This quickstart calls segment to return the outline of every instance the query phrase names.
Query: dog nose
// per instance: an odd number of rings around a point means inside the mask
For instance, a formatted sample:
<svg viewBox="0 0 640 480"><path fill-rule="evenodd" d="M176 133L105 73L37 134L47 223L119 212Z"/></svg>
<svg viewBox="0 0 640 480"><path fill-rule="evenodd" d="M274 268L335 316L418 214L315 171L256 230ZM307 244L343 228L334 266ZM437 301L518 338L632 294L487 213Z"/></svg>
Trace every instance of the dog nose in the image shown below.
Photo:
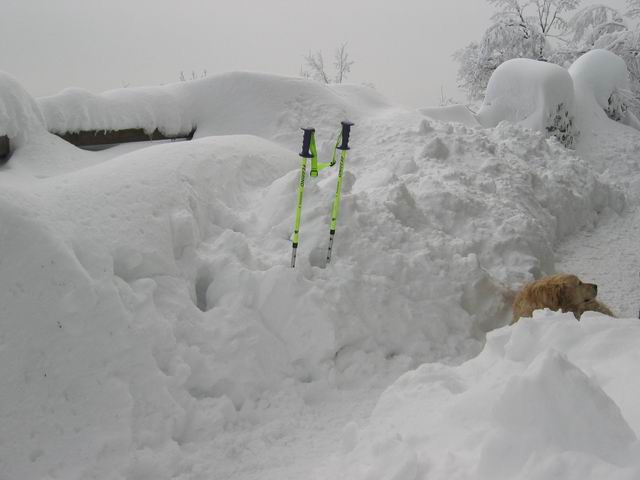
<svg viewBox="0 0 640 480"><path fill-rule="evenodd" d="M594 288L594 292L597 294L598 287L595 283L593 286Z"/></svg>

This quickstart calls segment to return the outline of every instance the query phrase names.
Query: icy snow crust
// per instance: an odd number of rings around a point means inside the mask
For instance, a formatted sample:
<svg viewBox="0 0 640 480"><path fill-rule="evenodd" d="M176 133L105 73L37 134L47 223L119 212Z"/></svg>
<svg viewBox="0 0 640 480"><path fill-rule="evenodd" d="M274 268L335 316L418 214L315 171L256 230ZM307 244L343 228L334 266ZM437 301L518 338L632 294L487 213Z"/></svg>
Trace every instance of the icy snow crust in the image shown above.
<svg viewBox="0 0 640 480"><path fill-rule="evenodd" d="M382 371L404 371L430 360L455 365L480 353L485 333L509 321L504 291L553 270L553 247L559 239L595 222L603 212L622 211L626 199L580 158L539 133L504 124L489 130L438 122L391 104L370 89L352 86L327 87L306 80L238 73L139 92L149 106L145 129L198 126L198 141L158 145L123 154L123 148L95 153L76 150L44 130L37 105L23 93L24 102L1 98L0 103L24 110L30 138L19 145L0 174L0 373L4 385L0 392L0 476L10 478L184 478L227 478L243 467L234 460L257 447L252 443L219 446L215 439L239 429L258 428L274 402L296 397L304 407L333 392L372 382ZM289 268L301 124L315 126L326 159L341 119L355 121L332 265L323 269L336 171L323 171L319 180L307 180L298 268ZM111 116L72 118L74 92L40 101L48 128L111 128ZM529 405L527 382L543 382L541 372L573 369L555 353L537 361L510 395L518 405ZM628 429L609 407L602 418L616 421L606 431L616 449L633 443ZM597 388L576 374L576 386L597 405L610 405ZM163 124L158 113L166 107L164 93L173 91L180 115ZM352 427L344 444L354 448L354 463L368 465L367 448L359 446ZM606 454L604 468L624 464L624 458ZM111 92L114 108L127 108L117 92ZM595 447L585 447L586 462L593 462ZM404 461L403 454L389 459L388 469ZM508 471L521 467L517 456ZM448 372L456 367L430 366ZM559 446L572 447L572 437Z"/></svg>

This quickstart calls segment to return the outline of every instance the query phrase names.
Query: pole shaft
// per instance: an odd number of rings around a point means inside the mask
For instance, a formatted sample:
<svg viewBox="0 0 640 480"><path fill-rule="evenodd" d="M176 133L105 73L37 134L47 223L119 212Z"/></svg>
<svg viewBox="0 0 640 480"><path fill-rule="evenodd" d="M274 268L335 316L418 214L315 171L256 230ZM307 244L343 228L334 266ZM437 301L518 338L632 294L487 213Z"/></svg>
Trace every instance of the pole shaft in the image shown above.
<svg viewBox="0 0 640 480"><path fill-rule="evenodd" d="M338 178L336 192L334 199L332 211L331 230L335 231L340 209L341 193L343 180L344 168L347 152L346 150L343 150L341 154L339 165Z"/></svg>
<svg viewBox="0 0 640 480"><path fill-rule="evenodd" d="M299 233L301 221L301 215L304 191L305 178L306 172L307 158L301 157L300 172L300 178L297 191L297 199L294 232L292 240L293 248L292 254L291 267L294 268L296 259L297 249L299 242Z"/></svg>
<svg viewBox="0 0 640 480"><path fill-rule="evenodd" d="M326 262L328 265L331 261L332 251L334 238L335 232L332 231L330 234L329 246L328 247Z"/></svg>
<svg viewBox="0 0 640 480"><path fill-rule="evenodd" d="M336 191L333 204L330 231L330 239L327 254L327 264L330 263L331 259L333 243L338 219L340 211L341 193L343 180L344 168L347 154L347 150L342 150L340 158L338 176Z"/></svg>

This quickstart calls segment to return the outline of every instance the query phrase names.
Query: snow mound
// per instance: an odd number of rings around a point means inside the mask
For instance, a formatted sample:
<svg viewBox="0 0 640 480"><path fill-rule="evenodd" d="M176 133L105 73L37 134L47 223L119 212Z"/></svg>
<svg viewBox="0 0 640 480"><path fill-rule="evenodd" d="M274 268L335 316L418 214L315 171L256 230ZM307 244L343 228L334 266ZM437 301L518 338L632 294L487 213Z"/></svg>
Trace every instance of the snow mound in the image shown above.
<svg viewBox="0 0 640 480"><path fill-rule="evenodd" d="M610 106L609 100L613 92L630 90L628 70L623 59L611 52L601 49L594 49L581 56L570 66L569 71L574 83L580 87L581 94L591 93L601 108L607 110Z"/></svg>
<svg viewBox="0 0 640 480"><path fill-rule="evenodd" d="M494 72L489 81L484 102L477 116L479 122L486 127L494 127L500 122L506 120L514 123L518 123L525 127L545 131L549 123L549 119L557 110L559 105L563 105L568 114L573 116L574 91L572 78L565 68L554 64L527 59L512 59L500 65Z"/></svg>
<svg viewBox="0 0 640 480"><path fill-rule="evenodd" d="M624 60L609 51L596 49L588 52L576 60L569 70L554 64L526 59L509 60L498 67L490 78L484 102L476 118L484 127L494 127L503 120L546 133L555 137L566 147L575 147L582 143L583 151L589 151L594 131L606 128L606 117L640 130L640 122L629 109L629 75Z"/></svg>
<svg viewBox="0 0 640 480"><path fill-rule="evenodd" d="M490 333L484 351L476 358L456 367L428 363L402 377L382 395L368 424L354 434L359 440L349 444L349 450L321 477L359 479L363 478L430 479L472 478L479 479L589 479L610 478L631 479L640 476L639 446L636 434L640 428L640 413L635 402L640 391L632 380L638 360L637 345L640 340L640 324L637 319L614 320L593 313L578 324L571 314L536 312L532 318Z"/></svg>
<svg viewBox="0 0 640 480"><path fill-rule="evenodd" d="M12 149L18 147L27 143L31 136L44 132L43 118L37 104L33 99L14 78L4 72L0 72L0 135L9 137Z"/></svg>
<svg viewBox="0 0 640 480"><path fill-rule="evenodd" d="M632 95L630 91L629 74L624 60L618 56L606 50L597 49L586 53L576 60L569 68L569 72L572 76L577 94L581 100L578 110L580 111L580 121L586 131L592 131L598 128L591 125L595 122L597 126L606 117L636 129L640 131L640 122L629 108L629 102Z"/></svg>

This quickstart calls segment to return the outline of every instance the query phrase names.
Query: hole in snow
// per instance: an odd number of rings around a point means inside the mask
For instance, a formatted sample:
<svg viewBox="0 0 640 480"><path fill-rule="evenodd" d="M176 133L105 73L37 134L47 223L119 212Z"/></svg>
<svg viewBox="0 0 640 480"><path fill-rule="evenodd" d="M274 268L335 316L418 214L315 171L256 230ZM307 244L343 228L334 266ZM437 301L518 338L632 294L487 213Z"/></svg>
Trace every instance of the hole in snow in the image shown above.
<svg viewBox="0 0 640 480"><path fill-rule="evenodd" d="M207 292L209 287L213 281L213 277L210 271L205 268L201 268L198 273L195 284L196 305L200 310L204 312L208 311L207 298Z"/></svg>
<svg viewBox="0 0 640 480"><path fill-rule="evenodd" d="M309 261L312 266L321 268L325 268L327 264L326 263L327 252L326 248L316 247L310 253L309 257Z"/></svg>

